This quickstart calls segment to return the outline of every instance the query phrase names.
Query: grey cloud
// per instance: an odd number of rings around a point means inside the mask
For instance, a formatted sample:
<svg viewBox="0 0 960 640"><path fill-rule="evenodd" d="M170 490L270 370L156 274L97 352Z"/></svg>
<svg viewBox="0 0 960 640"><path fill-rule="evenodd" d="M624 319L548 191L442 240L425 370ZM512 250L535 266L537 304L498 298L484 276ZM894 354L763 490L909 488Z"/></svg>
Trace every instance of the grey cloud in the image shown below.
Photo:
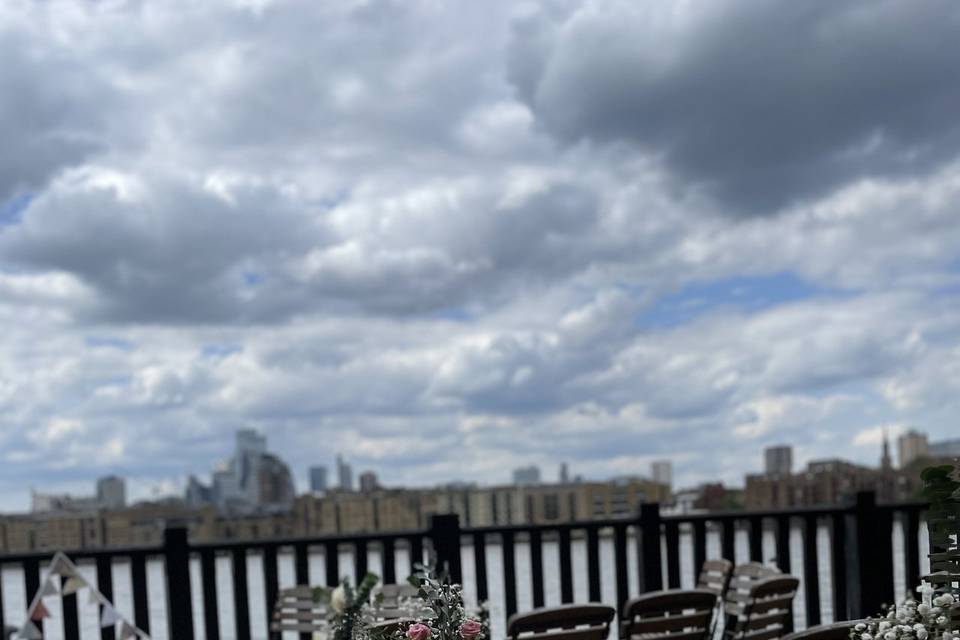
<svg viewBox="0 0 960 640"><path fill-rule="evenodd" d="M61 169L76 164L102 147L101 133L104 127L101 110L108 104L109 98L100 79L72 58L68 52L56 47L47 48L31 46L27 36L0 28L0 102L0 137L3 147L0 157L0 209L14 195L39 189Z"/></svg>
<svg viewBox="0 0 960 640"><path fill-rule="evenodd" d="M646 5L628 2L590 2L567 14L530 16L515 27L510 72L518 91L546 128L565 140L632 141L650 155L661 159L682 188L707 193L735 214L772 213L788 205L820 196L857 178L918 175L960 154L960 126L955 116L960 104L960 41L956 36L960 21L960 8L950 0L912 3L860 1L783 3L764 0L760 2L730 1L705 5Z"/></svg>

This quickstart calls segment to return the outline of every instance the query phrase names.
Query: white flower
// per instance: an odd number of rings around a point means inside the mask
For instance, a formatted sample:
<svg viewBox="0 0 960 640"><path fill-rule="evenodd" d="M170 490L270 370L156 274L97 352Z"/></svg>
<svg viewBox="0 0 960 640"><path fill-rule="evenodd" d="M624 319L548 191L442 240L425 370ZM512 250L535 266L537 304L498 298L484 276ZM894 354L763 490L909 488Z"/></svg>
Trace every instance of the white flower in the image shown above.
<svg viewBox="0 0 960 640"><path fill-rule="evenodd" d="M931 607L928 603L923 603L918 606L917 610L920 615L924 616L928 615L931 611Z"/></svg>
<svg viewBox="0 0 960 640"><path fill-rule="evenodd" d="M861 640L873 640L873 636L869 633L863 633L861 636Z"/></svg>
<svg viewBox="0 0 960 640"><path fill-rule="evenodd" d="M883 632L887 631L890 627L891 623L887 621L882 621L879 625L878 630L879 632Z"/></svg>
<svg viewBox="0 0 960 640"><path fill-rule="evenodd" d="M859 632L863 632L866 628L866 625L863 623L859 623L855 625L855 630Z"/></svg>
<svg viewBox="0 0 960 640"><path fill-rule="evenodd" d="M948 620L946 616L941 616L936 617L936 623L941 626L946 625L946 624Z"/></svg>
<svg viewBox="0 0 960 640"><path fill-rule="evenodd" d="M330 606L337 614L342 614L346 606L346 595L342 585L335 588L332 592L330 598Z"/></svg>
<svg viewBox="0 0 960 640"><path fill-rule="evenodd" d="M921 628L916 629L916 633L918 640L927 640L928 636L928 632L927 629L922 627L922 625L916 625Z"/></svg>
<svg viewBox="0 0 960 640"><path fill-rule="evenodd" d="M884 636L884 640L896 640L897 636L896 632L891 630L887 632Z"/></svg>

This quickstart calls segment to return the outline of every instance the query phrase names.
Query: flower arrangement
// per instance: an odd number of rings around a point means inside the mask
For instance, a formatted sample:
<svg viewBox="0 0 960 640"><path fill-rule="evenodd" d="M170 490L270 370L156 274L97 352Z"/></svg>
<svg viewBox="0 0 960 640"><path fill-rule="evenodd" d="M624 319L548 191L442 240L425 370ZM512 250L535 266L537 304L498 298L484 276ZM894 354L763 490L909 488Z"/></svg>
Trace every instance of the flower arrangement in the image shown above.
<svg viewBox="0 0 960 640"><path fill-rule="evenodd" d="M314 600L327 606L329 611L328 622L331 628L333 640L352 640L357 627L363 624L363 609L369 605L371 593L378 581L376 574L367 573L355 589L350 584L346 578L335 588L318 587L313 590Z"/></svg>
<svg viewBox="0 0 960 640"><path fill-rule="evenodd" d="M461 585L451 583L447 580L438 576L431 567L416 564L414 573L408 581L418 588L418 594L425 604L424 615L407 627L404 636L409 640L484 640L489 637L488 628L488 616L485 612L485 608L481 606L476 616L468 615L464 605Z"/></svg>
<svg viewBox="0 0 960 640"><path fill-rule="evenodd" d="M884 616L879 618L868 618L863 622L856 624L850 633L850 640L960 640L960 631L952 627L952 619L960 606L960 604L952 594L935 595L934 589L927 584L917 589L922 595L921 603L908 597L902 604L890 607Z"/></svg>

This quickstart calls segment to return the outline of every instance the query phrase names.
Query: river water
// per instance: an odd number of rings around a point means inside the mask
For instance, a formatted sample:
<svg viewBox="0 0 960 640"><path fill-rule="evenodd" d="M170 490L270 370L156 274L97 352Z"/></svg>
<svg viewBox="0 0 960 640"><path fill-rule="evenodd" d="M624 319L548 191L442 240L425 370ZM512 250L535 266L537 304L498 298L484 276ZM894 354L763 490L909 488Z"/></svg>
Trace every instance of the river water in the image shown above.
<svg viewBox="0 0 960 640"><path fill-rule="evenodd" d="M489 602L494 639L504 637L504 616L501 548L490 540L486 552ZM251 632L254 640L267 640L267 615L260 555L249 555L247 561ZM151 637L157 640L170 640L167 631L163 566L160 560L148 561L147 572ZM21 568L3 567L2 572L2 603L6 624L21 625L25 618L27 602ZM221 640L235 640L231 558L221 556L217 561L218 605ZM830 540L828 527L820 526L817 537L821 617L824 623L833 621ZM795 628L805 628L805 615L802 531L794 526L790 539L792 573L801 579L801 588L794 602ZM515 545L518 611L532 609L529 546L519 540ZM557 542L543 541L545 604L549 606L560 604L558 559L559 551ZM616 597L613 538L600 537L601 587L602 601L615 605ZM132 621L133 613L129 563L117 562L113 564L114 605ZM574 539L571 546L576 602L587 602L587 566L585 541ZM88 605L86 593L81 592L78 603L81 638L86 640L100 639L96 605ZM191 583L196 639L205 640L199 561L191 565ZM694 582L692 534L681 529L680 559L682 587L691 588ZM903 560L903 531L898 523L893 532L895 556L895 591L898 601L905 595ZM63 640L60 598L50 597L43 600L52 615L45 623L45 637L51 640ZM464 591L468 602L476 602L475 571L472 546L464 546L462 552ZM278 579L281 587L295 585L293 555L281 553L278 557ZM635 540L628 540L628 575L631 596L637 593L639 580ZM311 583L320 584L325 576L324 558L319 548L309 556ZM745 562L750 557L746 530L738 529L735 538L736 562ZM926 526L921 523L920 542L921 574L929 571ZM397 548L395 556L397 576L409 574L409 555L405 549ZM716 531L707 531L707 558L720 557L720 538ZM775 533L766 529L763 538L763 557L770 560L775 554ZM340 552L339 564L344 576L352 577L353 558L350 553ZM382 565L379 553L371 550L368 560L369 570L379 574ZM95 585L95 567L91 564L80 564L80 571L86 579ZM286 634L284 640L297 638L294 634Z"/></svg>

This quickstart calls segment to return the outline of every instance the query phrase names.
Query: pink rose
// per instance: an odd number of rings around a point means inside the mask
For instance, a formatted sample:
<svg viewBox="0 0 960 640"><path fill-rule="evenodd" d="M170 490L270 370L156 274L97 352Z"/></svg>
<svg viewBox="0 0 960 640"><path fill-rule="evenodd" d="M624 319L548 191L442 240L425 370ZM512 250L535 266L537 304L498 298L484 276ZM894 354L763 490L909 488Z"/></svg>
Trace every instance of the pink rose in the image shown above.
<svg viewBox="0 0 960 640"><path fill-rule="evenodd" d="M468 619L460 626L460 633L463 639L464 640L475 640L482 634L482 626L479 621L472 619Z"/></svg>
<svg viewBox="0 0 960 640"><path fill-rule="evenodd" d="M425 624L419 623L415 623L408 628L406 632L406 637L410 640L427 640L432 634L431 628Z"/></svg>

